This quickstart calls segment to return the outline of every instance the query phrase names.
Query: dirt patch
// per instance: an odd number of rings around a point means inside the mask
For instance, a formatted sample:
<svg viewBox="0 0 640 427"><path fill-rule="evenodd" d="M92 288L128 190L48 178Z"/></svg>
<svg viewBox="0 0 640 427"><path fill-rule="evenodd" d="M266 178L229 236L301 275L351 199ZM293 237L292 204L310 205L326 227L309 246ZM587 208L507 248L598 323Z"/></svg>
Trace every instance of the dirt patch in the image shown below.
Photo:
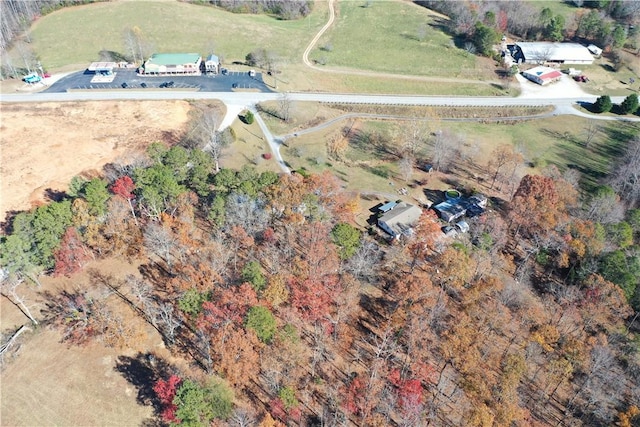
<svg viewBox="0 0 640 427"><path fill-rule="evenodd" d="M26 104L3 104L0 126L1 179L0 186L0 219L4 219L7 212L14 210L25 210L46 200L48 189L55 191L65 191L72 177L81 174L98 174L106 163L117 161L125 163L155 141L177 142L188 119L190 104L184 101L101 101L97 102L86 102Z"/></svg>
<svg viewBox="0 0 640 427"><path fill-rule="evenodd" d="M40 289L26 283L20 291L36 317L42 322L46 308L46 295L57 295L64 290L72 293L77 290L86 290L91 297L107 299L110 309L135 326L136 330L144 333L128 348L108 348L99 337L82 346L61 342L62 337L59 330L43 323L35 329L22 314L5 298L0 299L0 311L3 328L15 329L19 324L26 324L33 330L21 336L19 347L6 358L2 373L2 398L0 404L2 425L23 426L48 425L141 425L153 415L153 408L140 400L140 389L152 384L136 384L118 368L122 360L130 360L139 354L154 353L171 363L175 361L163 344L161 337L126 304L97 284L91 282L89 270L94 269L105 275L113 275L120 279L129 274L137 275L139 264L134 260L113 258L91 262L82 272L70 277L58 277L42 276Z"/></svg>

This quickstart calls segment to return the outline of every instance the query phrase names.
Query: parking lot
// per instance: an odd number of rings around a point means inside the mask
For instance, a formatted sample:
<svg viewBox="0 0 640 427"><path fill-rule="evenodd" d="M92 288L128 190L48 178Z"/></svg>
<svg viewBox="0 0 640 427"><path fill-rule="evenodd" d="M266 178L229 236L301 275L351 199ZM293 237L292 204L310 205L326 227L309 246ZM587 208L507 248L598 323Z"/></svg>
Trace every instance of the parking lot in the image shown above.
<svg viewBox="0 0 640 427"><path fill-rule="evenodd" d="M273 92L270 87L263 82L261 73L256 73L251 77L247 71L236 71L230 70L225 74L193 76L174 75L160 76L138 76L135 70L125 69L114 69L115 79L109 83L91 83L91 79L96 75L85 71L74 73L59 80L50 86L45 92L52 93L61 93L70 90L90 90L94 89L103 90L107 89L130 90L173 90L178 89L211 92L225 92L241 90L256 90L262 92Z"/></svg>

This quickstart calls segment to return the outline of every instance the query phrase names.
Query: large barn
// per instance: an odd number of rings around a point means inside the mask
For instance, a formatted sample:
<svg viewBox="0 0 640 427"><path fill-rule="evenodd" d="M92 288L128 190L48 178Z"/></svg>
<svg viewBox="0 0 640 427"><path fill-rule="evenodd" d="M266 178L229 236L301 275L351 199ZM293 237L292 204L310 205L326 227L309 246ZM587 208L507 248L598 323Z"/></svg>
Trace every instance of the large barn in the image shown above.
<svg viewBox="0 0 640 427"><path fill-rule="evenodd" d="M201 56L196 53L164 53L160 54L154 54L146 61L142 67L142 74L190 74L195 75L201 72L200 68L202 60Z"/></svg>
<svg viewBox="0 0 640 427"><path fill-rule="evenodd" d="M513 45L509 45L508 49L516 63L525 63L540 64L547 63L570 64L591 64L595 61L591 53L586 47L576 43L536 42L519 42Z"/></svg>

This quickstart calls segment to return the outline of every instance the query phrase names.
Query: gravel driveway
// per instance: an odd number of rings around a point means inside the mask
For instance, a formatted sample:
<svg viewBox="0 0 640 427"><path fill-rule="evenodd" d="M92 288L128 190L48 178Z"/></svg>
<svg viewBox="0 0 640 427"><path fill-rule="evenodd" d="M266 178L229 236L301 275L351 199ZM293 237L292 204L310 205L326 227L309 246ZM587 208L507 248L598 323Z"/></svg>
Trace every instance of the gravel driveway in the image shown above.
<svg viewBox="0 0 640 427"><path fill-rule="evenodd" d="M520 84L521 92L519 98L536 99L544 98L548 99L559 98L568 98L591 97L594 96L587 93L580 87L580 83L574 81L570 76L563 74L559 81L543 86L530 81L519 74L515 75Z"/></svg>

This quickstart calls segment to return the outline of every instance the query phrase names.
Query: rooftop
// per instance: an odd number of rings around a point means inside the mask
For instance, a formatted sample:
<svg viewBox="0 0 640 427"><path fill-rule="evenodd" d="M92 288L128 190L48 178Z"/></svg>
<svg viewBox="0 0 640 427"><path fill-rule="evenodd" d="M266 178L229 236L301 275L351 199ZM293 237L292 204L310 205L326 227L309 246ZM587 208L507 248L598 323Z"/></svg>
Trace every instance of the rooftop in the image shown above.
<svg viewBox="0 0 640 427"><path fill-rule="evenodd" d="M195 53L160 53L158 54L153 54L147 62L147 65L153 64L154 65L166 65L164 66L180 65L190 63L197 63L200 58L201 58L199 54Z"/></svg>
<svg viewBox="0 0 640 427"><path fill-rule="evenodd" d="M515 44L522 50L525 57L528 61L537 59L551 61L564 61L568 60L593 61L593 57L587 48L581 44L575 43L543 42L519 42Z"/></svg>
<svg viewBox="0 0 640 427"><path fill-rule="evenodd" d="M543 80L554 79L561 77L562 73L558 70L552 68L541 66L539 66L525 71L524 70L524 74L534 75Z"/></svg>

